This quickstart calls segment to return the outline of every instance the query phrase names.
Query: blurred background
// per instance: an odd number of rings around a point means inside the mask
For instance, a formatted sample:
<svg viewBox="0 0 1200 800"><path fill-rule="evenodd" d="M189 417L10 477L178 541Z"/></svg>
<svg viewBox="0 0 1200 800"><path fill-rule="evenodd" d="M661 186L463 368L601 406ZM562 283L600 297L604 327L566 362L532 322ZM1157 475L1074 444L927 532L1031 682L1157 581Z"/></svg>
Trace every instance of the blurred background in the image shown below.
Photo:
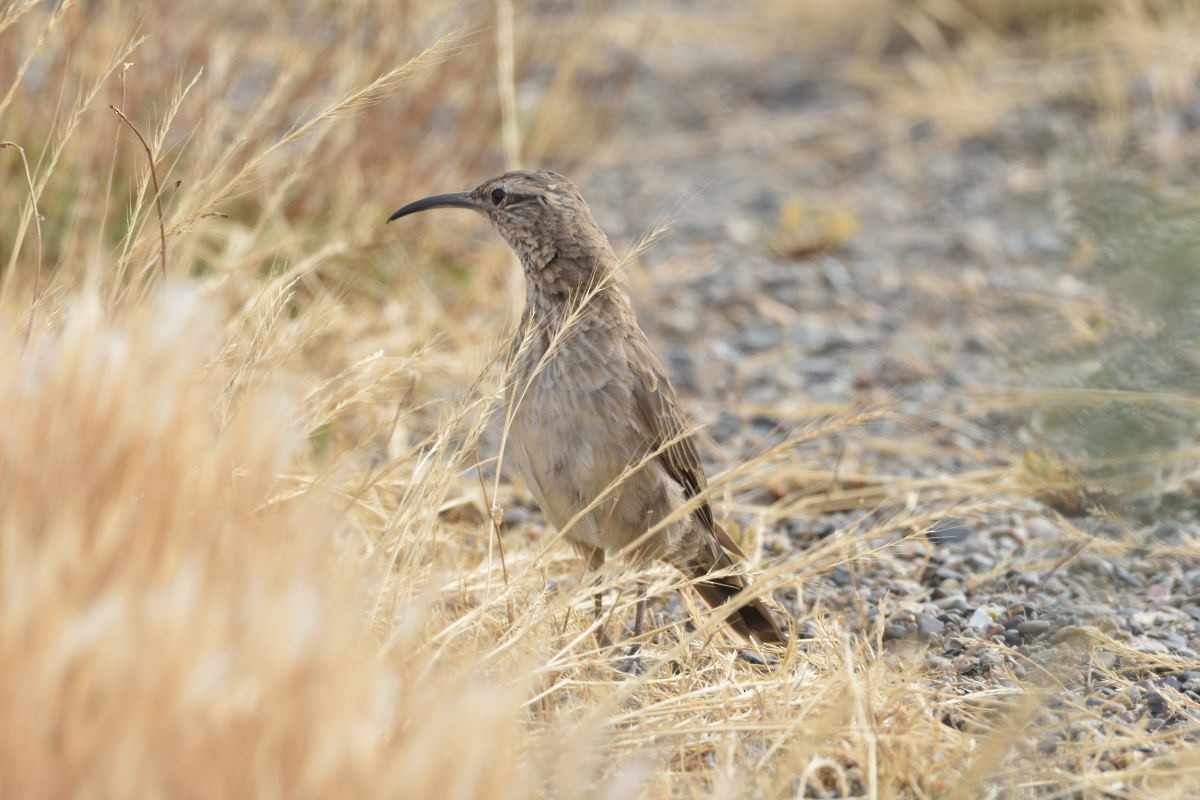
<svg viewBox="0 0 1200 800"><path fill-rule="evenodd" d="M388 210L424 193L465 189L514 165L555 168L578 181L621 252L665 228L630 270L645 322L712 423L732 388L750 403L790 405L789 415L864 395L927 402L949 384L1189 393L1196 388L1194 269L1195 225L1188 170L1195 157L1194 8L1187 2L930 2L774 3L766 0L732 8L720 3L371 4L128 9L120 5L11 3L4 18L5 136L25 149L42 219L35 231L21 158L6 153L5 205L26 210L1 220L6 248L5 301L28 304L38 279L35 324L54 315L54 297L89 274L115 292L148 283L165 240L168 278L192 278L240 303L233 285L288 273L294 282L293 311L336 299L328 313L347 315L350 360L383 342L409 354L436 338L462 358L443 386L462 385L520 302L519 279L502 247L477 220L437 217L391 231L378 223ZM1095 459L1129 459L1189 443L1194 408L1166 400L1108 397L1078 391L1058 394L1030 438ZM109 106L117 106L149 141L159 171L160 232L145 150ZM326 431L361 438L351 426Z"/></svg>
<svg viewBox="0 0 1200 800"><path fill-rule="evenodd" d="M15 0L0 8L0 284L8 394L2 504L6 650L23 653L0 670L13 727L0 734L0 784L25 795L231 792L388 795L403 775L416 795L695 796L943 796L949 787L1106 787L1149 792L1195 726L1200 681L1184 676L1200 650L1200 448L1200 47L1200 5L1186 0L916 0L625 2L51 2ZM673 718L733 720L752 706L705 706L714 656L690 653L696 683L663 683L654 697L674 711L617 713L628 686L595 677L596 653L581 648L589 592L524 491L497 462L502 355L525 293L510 251L479 218L449 212L383 225L392 209L427 194L465 190L511 167L550 167L575 180L624 261L638 316L702 434L720 505L815 654L784 685L742 674L743 690L789 693L770 722L718 745ZM1011 697L996 711L992 693L1035 678L1069 710L1048 722ZM1094 710L1059 660L1087 664L1130 718ZM201 709L212 717L177 747L156 746ZM479 712L491 742L463 743L456 732ZM165 676L134 703L116 702L150 673ZM664 623L687 615L668 591L656 603Z"/></svg>

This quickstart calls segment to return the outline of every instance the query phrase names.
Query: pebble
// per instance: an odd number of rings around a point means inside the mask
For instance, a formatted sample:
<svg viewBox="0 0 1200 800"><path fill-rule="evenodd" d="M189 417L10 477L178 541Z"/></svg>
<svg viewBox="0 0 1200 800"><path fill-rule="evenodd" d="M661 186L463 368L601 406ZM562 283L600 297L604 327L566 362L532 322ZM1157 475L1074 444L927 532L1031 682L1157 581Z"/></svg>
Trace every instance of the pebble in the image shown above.
<svg viewBox="0 0 1200 800"><path fill-rule="evenodd" d="M975 610L967 621L968 626L978 631L983 631L992 626L994 620L986 607L980 607Z"/></svg>
<svg viewBox="0 0 1200 800"><path fill-rule="evenodd" d="M945 623L927 614L921 613L917 613L914 618L917 630L923 638L931 638L939 635L945 630Z"/></svg>
<svg viewBox="0 0 1200 800"><path fill-rule="evenodd" d="M1025 521L1025 528L1031 540L1038 540L1057 541L1061 535L1061 529L1057 524L1046 518L1041 516L1033 516Z"/></svg>
<svg viewBox="0 0 1200 800"><path fill-rule="evenodd" d="M1144 587L1146 583L1143 577L1135 573L1131 572L1123 566L1117 565L1113 569L1114 574L1119 578L1131 586L1138 588Z"/></svg>
<svg viewBox="0 0 1200 800"><path fill-rule="evenodd" d="M1169 708L1163 696L1157 692L1146 692L1146 709L1151 712L1151 715L1158 717L1165 715Z"/></svg>
<svg viewBox="0 0 1200 800"><path fill-rule="evenodd" d="M953 662L949 659L942 656L930 654L926 657L925 662L927 669L935 672L944 673L950 672L954 667Z"/></svg>
<svg viewBox="0 0 1200 800"><path fill-rule="evenodd" d="M979 663L981 667L988 669L997 667L1003 664L1003 659L999 656L990 652L985 652L979 655Z"/></svg>
<svg viewBox="0 0 1200 800"><path fill-rule="evenodd" d="M834 568L827 573L829 579L834 585L843 587L851 585L853 577L849 570L844 567L839 567Z"/></svg>
<svg viewBox="0 0 1200 800"><path fill-rule="evenodd" d="M968 557L967 562L973 572L986 572L992 569L995 564L995 559L986 555L978 553L974 553Z"/></svg>
<svg viewBox="0 0 1200 800"><path fill-rule="evenodd" d="M962 542L974 535L974 530L963 520L955 518L946 518L937 521L927 530L926 537L935 544L942 546L957 544Z"/></svg>
<svg viewBox="0 0 1200 800"><path fill-rule="evenodd" d="M1114 573L1114 568L1112 564L1101 557L1093 553L1083 553L1076 559L1076 566L1080 569L1102 576L1110 576Z"/></svg>
<svg viewBox="0 0 1200 800"><path fill-rule="evenodd" d="M1027 620L1017 625L1017 630L1023 638L1035 638L1048 632L1052 626L1051 622L1047 620Z"/></svg>
<svg viewBox="0 0 1200 800"><path fill-rule="evenodd" d="M974 608L967 600L965 596L962 592L955 592L955 593L938 599L934 601L937 607L945 610L951 610L968 611Z"/></svg>
<svg viewBox="0 0 1200 800"><path fill-rule="evenodd" d="M1170 653L1170 648L1161 641L1141 635L1131 637L1130 645L1134 648L1144 653L1148 653L1157 655Z"/></svg>
<svg viewBox="0 0 1200 800"><path fill-rule="evenodd" d="M1085 646L1091 641L1092 637L1091 629L1087 627L1074 625L1067 625L1056 630L1052 638L1054 644L1069 644L1081 646Z"/></svg>
<svg viewBox="0 0 1200 800"><path fill-rule="evenodd" d="M1036 571L1030 571L1028 572L1022 573L1018 579L1018 584L1024 587L1031 588L1037 587L1041 584L1042 580L1041 574Z"/></svg>

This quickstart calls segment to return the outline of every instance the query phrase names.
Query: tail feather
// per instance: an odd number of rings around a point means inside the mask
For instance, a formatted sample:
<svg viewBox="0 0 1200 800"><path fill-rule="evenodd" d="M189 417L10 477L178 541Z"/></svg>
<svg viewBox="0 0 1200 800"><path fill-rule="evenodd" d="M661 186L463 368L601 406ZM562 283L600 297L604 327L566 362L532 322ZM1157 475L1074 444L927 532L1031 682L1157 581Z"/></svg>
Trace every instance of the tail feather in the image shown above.
<svg viewBox="0 0 1200 800"><path fill-rule="evenodd" d="M711 528L713 536L708 547L702 547L697 560L690 563L684 571L694 579L697 591L708 605L716 609L740 595L749 585L747 578L736 570L739 561L744 563L745 556L735 542L719 524L713 524ZM787 639L768 606L761 598L754 598L728 615L727 622L739 634L748 639L753 638L764 644L785 644Z"/></svg>
<svg viewBox="0 0 1200 800"><path fill-rule="evenodd" d="M786 638L765 602L760 598L755 598L729 614L726 621L740 635L748 639L752 638L764 644L786 644ZM736 598L746 587L745 581L739 575L711 576L707 570L695 570L691 576L696 579L694 586L706 603L715 609Z"/></svg>

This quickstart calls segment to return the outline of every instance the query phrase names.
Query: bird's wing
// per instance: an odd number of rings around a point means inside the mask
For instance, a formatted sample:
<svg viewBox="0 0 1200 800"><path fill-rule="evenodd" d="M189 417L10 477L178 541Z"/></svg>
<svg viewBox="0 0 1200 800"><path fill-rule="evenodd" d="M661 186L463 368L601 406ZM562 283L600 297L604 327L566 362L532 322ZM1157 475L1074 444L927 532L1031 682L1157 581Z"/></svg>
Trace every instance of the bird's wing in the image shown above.
<svg viewBox="0 0 1200 800"><path fill-rule="evenodd" d="M703 492L707 483L692 435L683 435L687 429L673 389L661 365L642 336L636 334L629 339L628 363L632 378L632 397L635 422L639 425L652 451L662 450L657 458L670 475L683 489L689 499ZM736 567L734 559L745 561L745 555L723 528L715 523L710 504L705 500L696 510L696 516L713 536L690 564L676 564L695 579L695 588L714 609L738 596L746 587L748 582L744 573L728 572ZM742 635L769 644L784 644L787 640L766 603L760 598L753 598L728 617L729 624Z"/></svg>
<svg viewBox="0 0 1200 800"><path fill-rule="evenodd" d="M683 435L687 427L678 406L677 398L663 368L642 336L634 336L629 339L628 365L632 375L632 397L634 418L646 437L648 450L661 452L657 458L668 473L683 489L686 497L694 497L705 490L707 482L692 434ZM710 505L706 499L696 510L697 517L711 530L717 531ZM740 556L740 551L729 537L720 544Z"/></svg>

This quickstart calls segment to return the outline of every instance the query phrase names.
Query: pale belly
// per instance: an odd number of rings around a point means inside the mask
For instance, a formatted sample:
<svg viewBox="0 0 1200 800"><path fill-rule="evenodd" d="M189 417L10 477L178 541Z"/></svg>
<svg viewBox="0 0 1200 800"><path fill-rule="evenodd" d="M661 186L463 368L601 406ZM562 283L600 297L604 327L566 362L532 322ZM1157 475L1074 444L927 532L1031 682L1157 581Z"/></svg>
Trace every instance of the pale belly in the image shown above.
<svg viewBox="0 0 1200 800"><path fill-rule="evenodd" d="M642 535L683 501L682 491L654 459L631 471L651 449L632 421L632 406L628 387L620 379L625 364L606 363L580 377L578 371L564 377L559 365L581 355L566 347L521 391L526 382L519 380L513 390L514 398L521 398L515 408L510 401L509 449L514 463L551 524L583 552L611 555ZM668 527L637 550L642 558L662 557L693 524L690 517Z"/></svg>

